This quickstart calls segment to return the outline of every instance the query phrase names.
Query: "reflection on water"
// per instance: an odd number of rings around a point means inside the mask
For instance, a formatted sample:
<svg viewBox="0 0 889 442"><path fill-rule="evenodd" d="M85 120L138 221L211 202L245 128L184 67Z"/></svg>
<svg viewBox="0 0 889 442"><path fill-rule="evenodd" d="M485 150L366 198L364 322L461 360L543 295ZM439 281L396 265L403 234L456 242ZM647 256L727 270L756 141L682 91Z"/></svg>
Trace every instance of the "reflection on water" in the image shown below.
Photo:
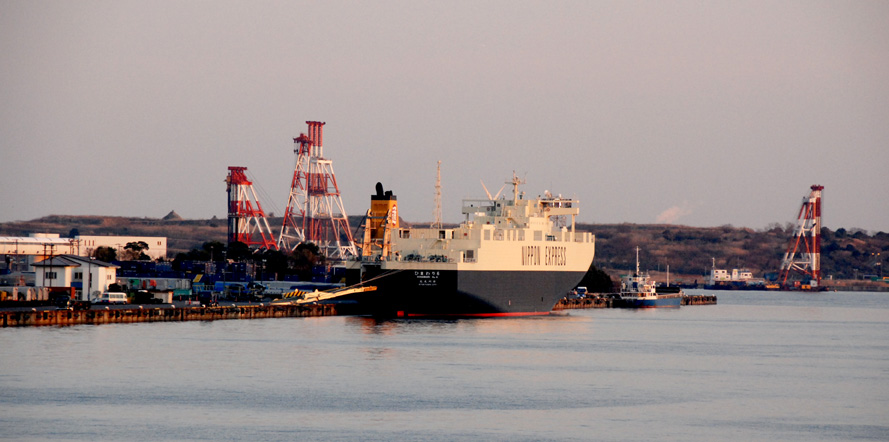
<svg viewBox="0 0 889 442"><path fill-rule="evenodd" d="M87 326L0 330L0 438L51 440L245 440L393 440L808 440L889 439L889 306L889 295L860 293L784 294L769 292L719 292L719 305L663 310L575 310L566 315L460 320L377 319L346 317Z"/></svg>

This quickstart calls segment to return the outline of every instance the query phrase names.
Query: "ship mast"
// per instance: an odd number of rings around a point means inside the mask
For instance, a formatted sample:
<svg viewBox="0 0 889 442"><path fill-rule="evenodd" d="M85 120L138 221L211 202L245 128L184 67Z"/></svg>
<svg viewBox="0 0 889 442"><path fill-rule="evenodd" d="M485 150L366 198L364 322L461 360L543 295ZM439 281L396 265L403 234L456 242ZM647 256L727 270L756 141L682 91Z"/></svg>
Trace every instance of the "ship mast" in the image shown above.
<svg viewBox="0 0 889 442"><path fill-rule="evenodd" d="M429 227L434 228L442 229L442 219L441 196L441 163L440 159L437 163L437 175L435 187L434 210L434 223Z"/></svg>
<svg viewBox="0 0 889 442"><path fill-rule="evenodd" d="M521 185L526 184L526 181L517 177L515 171L513 171L513 176L511 180L506 182L506 184L512 184L513 186L514 201L514 205L517 204L519 192L518 194L518 186Z"/></svg>
<svg viewBox="0 0 889 442"><path fill-rule="evenodd" d="M639 267L639 251L640 249L637 245L636 250L636 274L637 276L640 272Z"/></svg>

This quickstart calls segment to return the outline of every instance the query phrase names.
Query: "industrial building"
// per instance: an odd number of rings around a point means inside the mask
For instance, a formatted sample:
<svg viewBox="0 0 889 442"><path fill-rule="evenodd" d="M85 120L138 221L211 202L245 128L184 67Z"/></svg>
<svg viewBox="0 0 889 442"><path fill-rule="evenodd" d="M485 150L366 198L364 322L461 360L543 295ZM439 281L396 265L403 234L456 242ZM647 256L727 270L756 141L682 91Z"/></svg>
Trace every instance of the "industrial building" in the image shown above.
<svg viewBox="0 0 889 442"><path fill-rule="evenodd" d="M161 237L120 236L109 236L77 235L74 239L78 244L78 250L77 254L81 256L91 256L98 247L109 247L116 250L119 258L124 248L128 243L135 242L143 242L148 245L148 249L142 251L153 260L161 258L166 258L167 252L167 237Z"/></svg>
<svg viewBox="0 0 889 442"><path fill-rule="evenodd" d="M25 255L32 256L58 254L79 254L78 242L74 239L68 238L60 238L58 234L38 233L25 237L0 237L0 255Z"/></svg>
<svg viewBox="0 0 889 442"><path fill-rule="evenodd" d="M143 252L153 260L166 257L167 251L167 237L117 236L104 236L82 235L71 238L60 238L60 234L48 233L36 233L26 237L0 237L0 255L19 257L29 257L27 264L53 256L63 254L82 256L91 256L98 247L109 247L117 251L119 257L128 243L135 242L143 242L149 246Z"/></svg>

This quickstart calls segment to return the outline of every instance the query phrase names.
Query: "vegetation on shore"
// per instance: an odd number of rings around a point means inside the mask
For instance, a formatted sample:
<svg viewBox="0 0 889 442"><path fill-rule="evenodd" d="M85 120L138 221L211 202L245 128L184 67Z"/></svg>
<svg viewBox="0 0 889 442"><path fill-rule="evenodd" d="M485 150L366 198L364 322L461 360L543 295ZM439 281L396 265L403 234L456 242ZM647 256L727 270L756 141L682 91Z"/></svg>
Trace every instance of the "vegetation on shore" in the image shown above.
<svg viewBox="0 0 889 442"><path fill-rule="evenodd" d="M722 269L749 269L757 277L773 276L778 273L783 257L792 241L794 225L781 226L774 224L765 229L759 230L729 226L711 227L694 227L671 225L610 224L606 225L580 225L581 229L594 232L597 238L596 265L611 274L626 273L635 268L635 248L640 247L640 261L643 270L665 272L668 266L671 273L690 282L696 277L700 283L713 266ZM871 234L859 229L847 230L841 227L835 231L822 227L821 248L822 272L825 278L844 279L858 279L870 275L880 275L882 262L889 254L889 234L881 232Z"/></svg>

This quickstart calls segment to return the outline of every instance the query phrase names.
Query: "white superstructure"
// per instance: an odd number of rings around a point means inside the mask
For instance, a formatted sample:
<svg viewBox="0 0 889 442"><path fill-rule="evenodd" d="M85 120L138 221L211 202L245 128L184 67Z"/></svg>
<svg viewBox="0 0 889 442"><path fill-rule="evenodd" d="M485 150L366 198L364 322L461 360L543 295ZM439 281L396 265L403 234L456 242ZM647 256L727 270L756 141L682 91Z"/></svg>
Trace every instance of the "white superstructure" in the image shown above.
<svg viewBox="0 0 889 442"><path fill-rule="evenodd" d="M382 264L384 269L428 268L432 264L441 269L491 271L587 271L593 259L595 250L595 237L592 233L575 230L575 217L579 213L578 201L548 194L532 199L525 199L518 191L519 180L514 177L510 184L514 185L513 198L464 200L462 210L466 220L457 228L400 228L392 237L390 255Z"/></svg>

